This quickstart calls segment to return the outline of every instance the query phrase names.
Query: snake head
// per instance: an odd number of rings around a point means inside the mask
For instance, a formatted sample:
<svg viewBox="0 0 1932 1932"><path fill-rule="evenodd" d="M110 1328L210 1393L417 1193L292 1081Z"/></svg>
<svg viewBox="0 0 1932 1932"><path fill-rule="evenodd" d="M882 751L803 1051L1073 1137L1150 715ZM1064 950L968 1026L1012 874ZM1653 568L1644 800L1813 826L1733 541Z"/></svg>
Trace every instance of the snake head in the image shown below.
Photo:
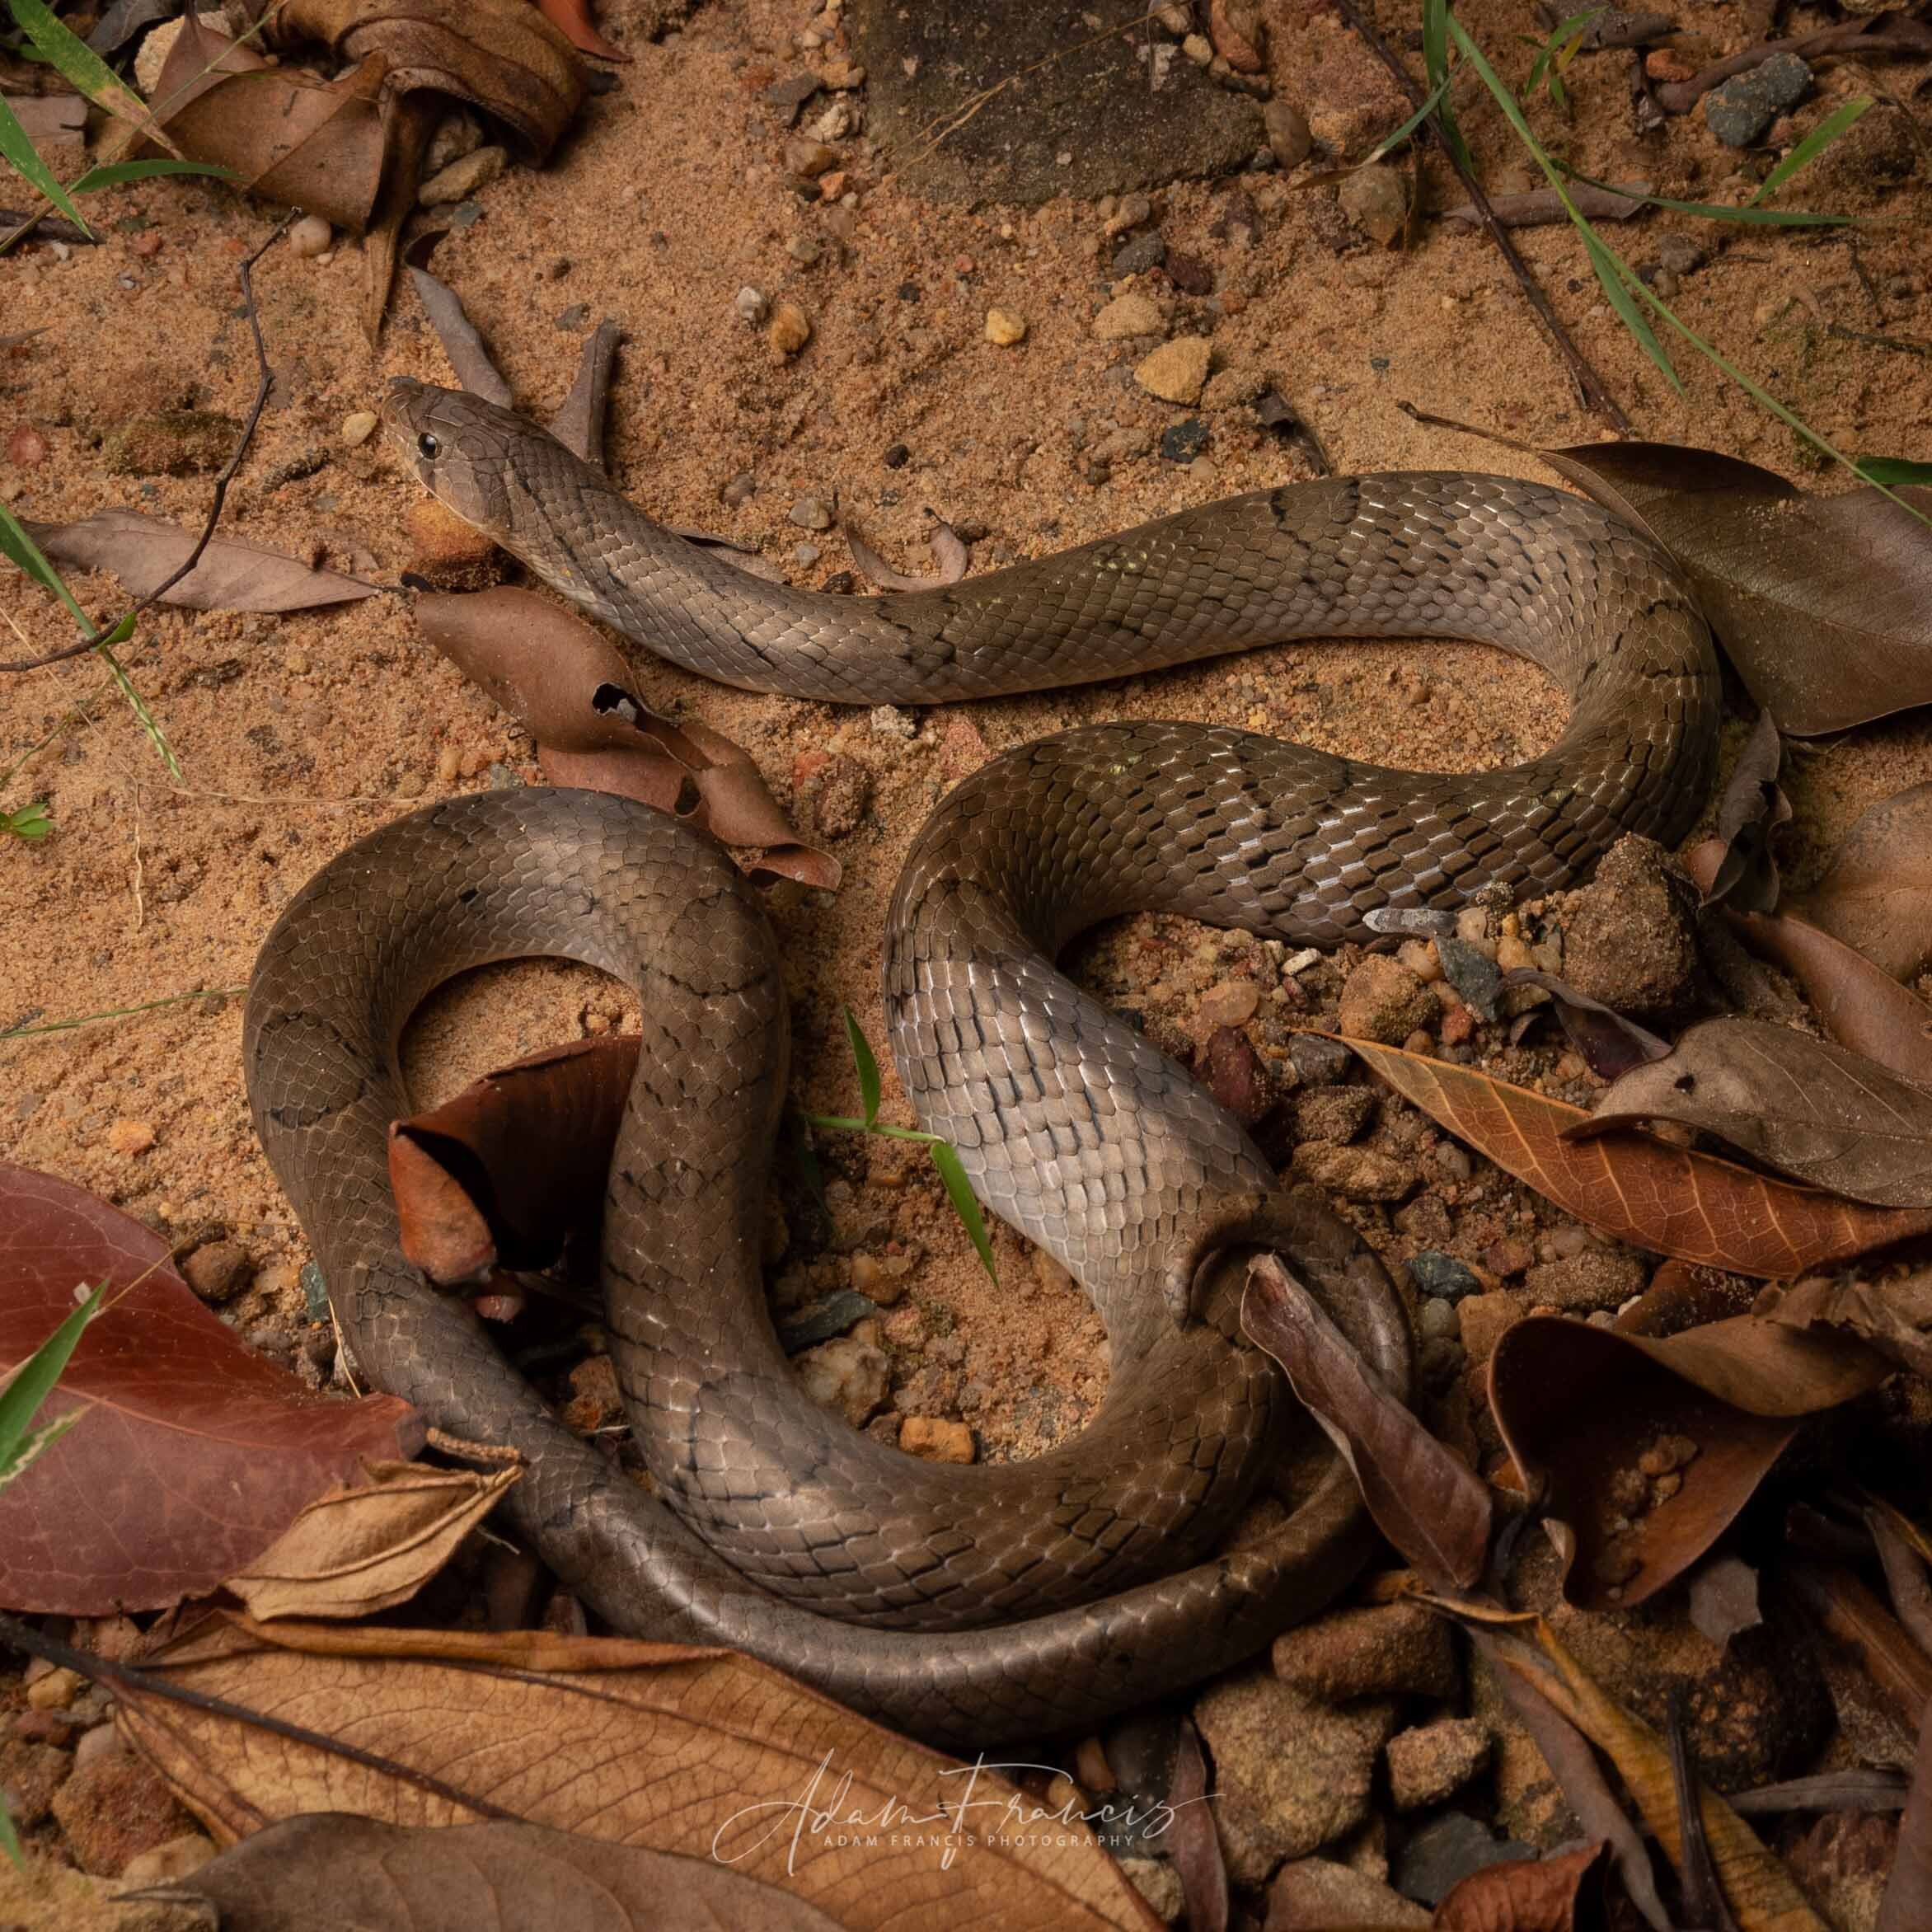
<svg viewBox="0 0 1932 1932"><path fill-rule="evenodd" d="M457 515L494 537L505 530L509 509L504 484L510 470L509 454L515 443L532 434L531 426L510 412L462 392L433 387L408 377L394 377L380 412L386 435L417 481Z"/></svg>

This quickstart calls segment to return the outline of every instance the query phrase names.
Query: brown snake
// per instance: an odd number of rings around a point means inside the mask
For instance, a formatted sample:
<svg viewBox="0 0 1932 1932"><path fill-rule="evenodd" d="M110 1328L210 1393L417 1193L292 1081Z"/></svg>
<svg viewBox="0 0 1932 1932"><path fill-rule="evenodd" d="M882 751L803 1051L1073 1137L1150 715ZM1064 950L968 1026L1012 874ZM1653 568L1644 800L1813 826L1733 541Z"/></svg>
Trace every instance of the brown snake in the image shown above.
<svg viewBox="0 0 1932 1932"><path fill-rule="evenodd" d="M566 595L667 659L743 687L844 701L926 703L1093 681L1300 636L1479 637L1540 664L1573 698L1570 725L1550 753L1511 770L1454 777L1387 771L1237 731L1187 724L1103 724L1010 751L952 790L916 841L893 901L885 944L884 998L898 1070L923 1127L953 1142L985 1203L1076 1274L1104 1320L1112 1352L1108 1396L1084 1433L1036 1461L965 1470L919 1461L860 1435L804 1397L766 1315L757 1237L788 1052L781 959L759 902L715 845L670 818L599 793L535 790L463 797L395 821L334 859L289 906L263 948L250 992L244 1052L255 1124L324 1268L335 1306L366 1374L457 1435L514 1444L533 1464L510 1499L516 1522L567 1585L620 1630L743 1648L926 1738L970 1744L1081 1725L1235 1662L1340 1589L1367 1545L1352 1480L1334 1459L1283 1525L1218 1557L1210 1554L1281 1444L1289 1409L1273 1367L1237 1339L1243 1259L1259 1245L1278 1250L1400 1392L1409 1387L1407 1320L1380 1262L1310 1189L1283 1186L1240 1128L1178 1067L1055 969L1056 955L1095 921L1149 907L1300 942L1362 938L1375 907L1454 908L1493 881L1540 893L1573 883L1623 831L1678 839L1703 804L1714 757L1719 678L1708 630L1676 569L1648 541L1594 505L1539 485L1457 473L1376 475L1298 485L1227 500L945 589L866 600L770 585L658 527L541 429L468 396L399 382L386 420L422 482ZM431 1291L398 1253L383 1135L406 1109L394 1048L410 1012L438 982L483 961L530 954L573 957L616 974L640 996L643 1049L606 1197L604 1291L617 1369L657 1493L647 1495L555 1420L460 1304Z"/></svg>

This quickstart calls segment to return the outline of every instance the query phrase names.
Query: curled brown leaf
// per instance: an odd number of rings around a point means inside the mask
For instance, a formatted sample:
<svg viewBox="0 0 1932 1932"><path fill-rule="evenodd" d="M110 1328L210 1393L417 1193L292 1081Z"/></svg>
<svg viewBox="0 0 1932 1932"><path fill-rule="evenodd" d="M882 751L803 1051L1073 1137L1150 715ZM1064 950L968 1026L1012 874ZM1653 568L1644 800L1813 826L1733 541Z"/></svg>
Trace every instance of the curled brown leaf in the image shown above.
<svg viewBox="0 0 1932 1932"><path fill-rule="evenodd" d="M848 518L842 525L851 554L864 575L883 590L916 592L957 583L964 576L968 561L968 548L948 523L936 521L929 540L936 565L935 574L924 577L894 570L861 537Z"/></svg>
<svg viewBox="0 0 1932 1932"><path fill-rule="evenodd" d="M1850 1338L1811 1335L1757 1316L1740 1316L1657 1341L1561 1316L1530 1316L1506 1330L1489 1361L1489 1403L1512 1457L1554 1522L1565 1565L1565 1597L1586 1609L1642 1603L1698 1559L1737 1516L1808 1414L1845 1402L1883 1381L1891 1364Z"/></svg>
<svg viewBox="0 0 1932 1932"><path fill-rule="evenodd" d="M1282 1365L1298 1396L1348 1462L1377 1526L1433 1588L1455 1590L1474 1586L1487 1562L1492 1506L1488 1487L1396 1398L1312 1297L1272 1254L1261 1254L1251 1263L1241 1316L1244 1333Z"/></svg>
<svg viewBox="0 0 1932 1932"><path fill-rule="evenodd" d="M1785 908L1854 948L1896 979L1907 982L1925 972L1932 959L1932 781L1884 799L1864 813L1852 828L1822 878L1808 891L1789 898Z"/></svg>
<svg viewBox="0 0 1932 1932"><path fill-rule="evenodd" d="M1365 1040L1344 1041L1397 1091L1504 1169L1591 1226L1653 1251L1756 1277L1792 1277L1932 1231L1932 1209L1878 1208L1844 1201L1759 1175L1731 1163L1622 1128L1579 1143L1566 1137L1589 1116L1582 1109L1465 1067Z"/></svg>
<svg viewBox="0 0 1932 1932"><path fill-rule="evenodd" d="M1576 1851L1494 1863L1460 1880L1437 1907L1433 1922L1433 1932L1586 1932L1606 1922L1605 1897L1610 1868L1608 1841L1599 1841Z"/></svg>
<svg viewBox="0 0 1932 1932"><path fill-rule="evenodd" d="M464 596L424 595L415 607L425 636L497 702L523 721L537 740L546 772L556 784L615 791L688 820L728 845L763 848L753 871L779 875L828 889L837 886L842 872L837 860L800 839L771 796L748 753L693 720L675 724L649 711L628 687L630 671L618 649L584 621L531 592L504 588Z"/></svg>
<svg viewBox="0 0 1932 1932"><path fill-rule="evenodd" d="M434 1283L446 1287L479 1282L497 1266L531 1269L554 1261L570 1232L597 1225L612 1148L636 1067L639 1042L634 1034L577 1042L541 1052L484 1076L434 1109L391 1124L388 1164L404 1254Z"/></svg>
<svg viewBox="0 0 1932 1932"><path fill-rule="evenodd" d="M1897 1077L1877 1062L1787 1027L1736 1016L1701 1022L1683 1034L1668 1056L1623 1075L1600 1096L1587 1118L1567 1131L1577 1141L1647 1120L1667 1120L1715 1135L1763 1165L1851 1199L1891 1207L1932 1207L1932 1092Z"/></svg>
<svg viewBox="0 0 1932 1932"><path fill-rule="evenodd" d="M1719 800L1716 832L1723 852L1706 894L1706 903L1727 903L1744 912L1768 912L1776 909L1780 879L1770 841L1773 832L1792 819L1792 806L1778 781L1784 759L1782 739L1769 709L1761 713L1728 779Z"/></svg>
<svg viewBox="0 0 1932 1932"><path fill-rule="evenodd" d="M1932 1376L1932 1271L1920 1268L1869 1278L1853 1274L1810 1276L1785 1287L1770 1287L1761 1294L1755 1311L1796 1328L1821 1327L1843 1331L1873 1346L1899 1366L1922 1376Z"/></svg>

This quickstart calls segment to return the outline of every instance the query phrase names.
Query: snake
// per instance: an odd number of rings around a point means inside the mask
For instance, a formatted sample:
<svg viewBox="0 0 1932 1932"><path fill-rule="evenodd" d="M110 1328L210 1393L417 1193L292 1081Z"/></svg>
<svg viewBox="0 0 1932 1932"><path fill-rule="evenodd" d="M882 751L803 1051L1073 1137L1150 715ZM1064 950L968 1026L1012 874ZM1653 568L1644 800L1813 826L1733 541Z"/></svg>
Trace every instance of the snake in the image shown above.
<svg viewBox="0 0 1932 1932"><path fill-rule="evenodd" d="M1099 541L941 586L869 598L768 583L650 519L598 468L521 416L471 396L398 377L383 407L387 438L420 483L564 597L665 660L737 687L848 704L926 706L1121 678L1283 640L1334 636L1484 640L1536 664L1569 696L1569 724L1549 752L1510 768L1451 776L1386 769L1244 731L1192 722L1100 722L1011 748L954 786L915 838L890 904L882 952L884 1012L900 1083L922 1130L950 1143L978 1199L1076 1278L1105 1326L1109 1385L1084 1429L1034 1458L968 1466L913 1457L810 1400L769 1317L759 1238L789 1067L784 954L756 889L707 835L623 798L561 787L488 790L415 809L346 848L291 899L262 947L250 985L243 1044L251 1114L366 1378L455 1436L519 1450L528 1465L507 1500L513 1524L567 1588L617 1632L742 1651L910 1734L955 1749L1077 1731L1237 1664L1345 1591L1375 1545L1353 1475L1312 1431L1278 1368L1241 1334L1241 1291L1254 1255L1274 1253L1398 1400L1413 1395L1412 1335L1402 1300L1376 1254L1311 1185L1280 1178L1240 1123L1124 1017L1075 985L1057 963L1098 921L1150 909L1302 945L1386 944L1387 913L1444 920L1495 887L1541 895L1578 883L1625 832L1679 842L1711 786L1721 698L1713 638L1686 578L1649 536L1583 498L1532 481L1444 471L1303 481L1190 509ZM630 986L642 1012L639 1060L604 1193L601 1266L608 1346L648 1484L565 1429L462 1299L434 1289L401 1254L384 1137L407 1109L396 1046L410 1012L438 983L482 963L535 954L581 960Z"/></svg>

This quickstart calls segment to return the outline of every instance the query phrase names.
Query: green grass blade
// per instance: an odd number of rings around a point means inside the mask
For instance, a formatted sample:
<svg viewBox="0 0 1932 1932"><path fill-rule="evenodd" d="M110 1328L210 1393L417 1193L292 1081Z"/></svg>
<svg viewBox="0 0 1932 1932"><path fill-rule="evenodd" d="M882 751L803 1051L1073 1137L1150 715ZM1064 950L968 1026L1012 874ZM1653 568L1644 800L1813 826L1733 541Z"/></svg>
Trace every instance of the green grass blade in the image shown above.
<svg viewBox="0 0 1932 1932"><path fill-rule="evenodd" d="M26 1869L26 1859L14 1826L3 1800L0 1800L0 1848L16 1867L24 1873Z"/></svg>
<svg viewBox="0 0 1932 1932"><path fill-rule="evenodd" d="M18 1477L34 1461L87 1414L86 1405L73 1409L28 1434L11 1457L0 1457L0 1492Z"/></svg>
<svg viewBox="0 0 1932 1932"><path fill-rule="evenodd" d="M83 1332L100 1310L106 1284L92 1288L86 1298L0 1386L0 1485L14 1470L26 1442L33 1418L63 1372Z"/></svg>
<svg viewBox="0 0 1932 1932"><path fill-rule="evenodd" d="M990 1278L996 1284L997 1276L990 1239L983 1217L957 1151L950 1142L936 1139L930 1143L930 1154L954 1210L964 1226Z"/></svg>
<svg viewBox="0 0 1932 1932"><path fill-rule="evenodd" d="M10 11L41 54L72 85L105 111L124 118L138 120L146 117L147 106L87 44L61 22L41 0L9 0Z"/></svg>
<svg viewBox="0 0 1932 1932"><path fill-rule="evenodd" d="M1634 193L1615 184L1600 181L1553 157L1554 163L1569 180L1643 204L1711 220L1750 225L1780 227L1815 227L1858 225L1861 217L1768 209L1751 205L1717 204L1689 202L1648 193Z"/></svg>
<svg viewBox="0 0 1932 1932"><path fill-rule="evenodd" d="M1667 354L1632 296L1624 278L1624 265L1619 257L1587 227L1583 233L1587 251L1603 291L1615 313L1675 389L1681 393L1684 387Z"/></svg>
<svg viewBox="0 0 1932 1932"><path fill-rule="evenodd" d="M237 171L220 164L170 158L155 158L101 165L92 167L67 185L71 195L80 195L159 176L194 175L241 182L245 177Z"/></svg>
<svg viewBox="0 0 1932 1932"><path fill-rule="evenodd" d="M850 1005L843 1008L846 1034L859 1076L862 1100L865 1131L871 1132L876 1126L882 1095L882 1080L878 1062Z"/></svg>
<svg viewBox="0 0 1932 1932"><path fill-rule="evenodd" d="M1849 130L1874 103L1871 96L1859 96L1843 104L1809 133L1772 171L1752 197L1753 206L1765 201Z"/></svg>
<svg viewBox="0 0 1932 1932"><path fill-rule="evenodd" d="M0 1033L0 1043L85 1027L199 1000L238 996L248 990L244 985L223 988L203 989L171 996L121 1009L107 1010L64 1020L17 1026Z"/></svg>
<svg viewBox="0 0 1932 1932"><path fill-rule="evenodd" d="M0 98L0 157L3 157L28 182L90 237L93 233L80 211L34 147L23 126L3 96Z"/></svg>
<svg viewBox="0 0 1932 1932"><path fill-rule="evenodd" d="M1932 485L1932 463L1898 458L1860 457L1855 466L1859 475L1868 481L1887 488L1916 485Z"/></svg>
<svg viewBox="0 0 1932 1932"><path fill-rule="evenodd" d="M1423 47L1427 78L1431 89L1446 84L1451 75L1448 52L1451 17L1448 0L1424 0L1422 24ZM1437 124L1456 157L1465 169L1471 166L1469 151L1450 103L1445 98L1437 112Z"/></svg>
<svg viewBox="0 0 1932 1932"><path fill-rule="evenodd" d="M1376 162L1412 135L1423 122L1444 102L1454 77L1447 74L1430 92L1423 102L1408 120L1395 130L1381 139L1361 165L1365 166Z"/></svg>
<svg viewBox="0 0 1932 1932"><path fill-rule="evenodd" d="M26 531L4 504L0 504L0 550L23 571L47 589L64 603L84 631L91 631L92 625L59 575Z"/></svg>
<svg viewBox="0 0 1932 1932"><path fill-rule="evenodd" d="M176 783L185 784L185 775L173 748L135 686L108 645L120 640L124 632L130 627L125 618L111 635L97 648L125 700Z"/></svg>

